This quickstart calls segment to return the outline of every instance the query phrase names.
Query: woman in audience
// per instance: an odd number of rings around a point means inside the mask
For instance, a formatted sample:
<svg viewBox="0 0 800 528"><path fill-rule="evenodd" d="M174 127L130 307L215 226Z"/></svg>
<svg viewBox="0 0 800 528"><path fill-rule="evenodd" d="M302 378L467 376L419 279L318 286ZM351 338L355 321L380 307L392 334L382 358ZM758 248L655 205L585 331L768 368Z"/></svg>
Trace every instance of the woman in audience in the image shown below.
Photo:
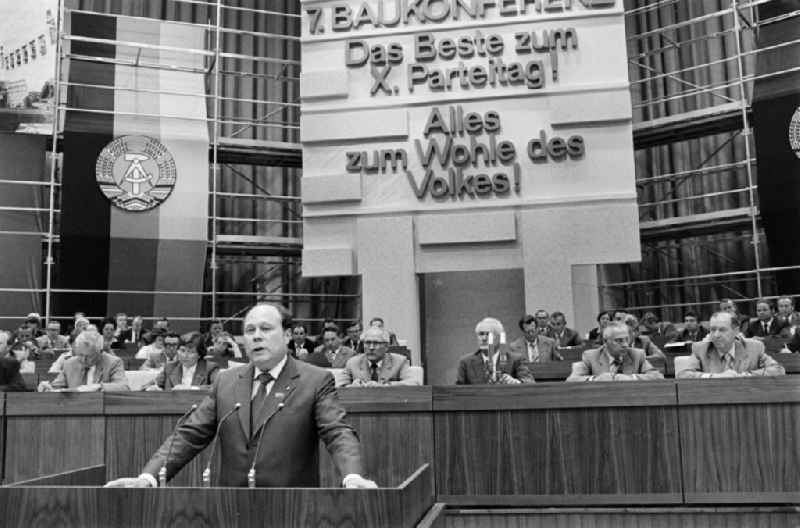
<svg viewBox="0 0 800 528"><path fill-rule="evenodd" d="M212 382L217 366L202 359L205 354L204 338L200 332L193 332L182 336L183 345L179 346L176 360L166 363L163 370L158 374L154 385L149 386L146 390L187 390L208 388Z"/></svg>
<svg viewBox="0 0 800 528"><path fill-rule="evenodd" d="M591 329L588 335L588 341L598 344L602 341L602 332L611 320L612 316L611 312L607 311L604 311L599 313L596 319L599 326Z"/></svg>
<svg viewBox="0 0 800 528"><path fill-rule="evenodd" d="M19 362L20 366L19 372L22 374L30 374L35 373L35 362L28 359L31 352L30 344L26 342L17 342L12 347L10 351L11 355Z"/></svg>
<svg viewBox="0 0 800 528"><path fill-rule="evenodd" d="M75 322L74 328L70 335L69 342L71 345L77 336L89 326L90 322L87 318L83 317L78 317Z"/></svg>
<svg viewBox="0 0 800 528"><path fill-rule="evenodd" d="M116 327L115 320L106 318L103 322L102 327L103 347L103 351L109 353L114 354L113 348L114 349L120 348L121 344L115 338Z"/></svg>

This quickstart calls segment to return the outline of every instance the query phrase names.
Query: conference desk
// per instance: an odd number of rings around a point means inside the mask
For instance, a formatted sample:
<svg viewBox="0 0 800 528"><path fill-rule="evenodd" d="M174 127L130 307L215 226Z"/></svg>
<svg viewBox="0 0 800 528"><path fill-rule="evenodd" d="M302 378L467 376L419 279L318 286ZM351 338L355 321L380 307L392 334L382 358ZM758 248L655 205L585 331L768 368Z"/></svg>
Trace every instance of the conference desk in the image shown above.
<svg viewBox="0 0 800 528"><path fill-rule="evenodd" d="M745 503L780 504L800 502L800 376L727 380L675 380L609 383L541 383L523 386L457 386L339 389L340 398L361 438L367 475L385 486L396 486L419 466L430 462L438 501L462 507L670 505ZM205 394L193 391L165 393L6 393L1 420L5 430L4 472L6 483L104 463L108 478L134 475L171 430L177 417ZM176 476L176 484L199 485L206 453ZM337 486L340 478L322 448L321 475L322 485Z"/></svg>

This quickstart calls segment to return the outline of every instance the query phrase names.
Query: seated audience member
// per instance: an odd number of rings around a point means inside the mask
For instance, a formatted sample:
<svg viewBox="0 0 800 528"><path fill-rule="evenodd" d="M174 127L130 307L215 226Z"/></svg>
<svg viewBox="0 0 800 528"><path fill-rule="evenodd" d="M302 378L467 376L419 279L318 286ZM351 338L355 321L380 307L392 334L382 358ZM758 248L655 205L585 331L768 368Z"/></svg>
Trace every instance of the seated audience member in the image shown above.
<svg viewBox="0 0 800 528"><path fill-rule="evenodd" d="M74 328L70 334L69 341L71 345L74 341L77 337L81 333L90 325L90 321L84 317L78 317L75 321ZM75 313L81 313L80 311Z"/></svg>
<svg viewBox="0 0 800 528"><path fill-rule="evenodd" d="M70 349L69 341L66 336L60 335L61 327L60 323L57 321L51 321L46 328L46 334L36 339L38 348L43 352L52 352L56 358L62 353Z"/></svg>
<svg viewBox="0 0 800 528"><path fill-rule="evenodd" d="M376 327L384 329L385 325L383 318L379 317L374 317L370 320L369 325L371 327ZM388 329L389 336L389 340L390 338L389 344L394 346L398 345L398 340L396 334Z"/></svg>
<svg viewBox="0 0 800 528"><path fill-rule="evenodd" d="M757 319L750 322L748 327L745 333L745 337L761 339L772 336L781 336L788 337L790 334L790 327L787 322L774 316L772 304L767 299L761 299L757 301L756 308Z"/></svg>
<svg viewBox="0 0 800 528"><path fill-rule="evenodd" d="M74 356L64 363L63 369L52 383L46 382L39 383L39 391L49 391L63 389L72 389L83 392L98 391L125 391L129 389L122 360L102 351L103 339L101 335L95 331L87 329L76 337L73 349Z"/></svg>
<svg viewBox="0 0 800 528"><path fill-rule="evenodd" d="M157 328L161 329L164 333L168 333L170 330L170 324L168 318L163 316L155 321L153 328Z"/></svg>
<svg viewBox="0 0 800 528"><path fill-rule="evenodd" d="M102 322L101 330L101 334L103 338L103 350L114 355L114 350L116 350L123 347L123 343L117 340L115 336L115 323L112 319L108 318Z"/></svg>
<svg viewBox="0 0 800 528"><path fill-rule="evenodd" d="M418 381L412 376L408 359L402 355L388 352L389 340L389 334L384 328L370 327L364 333L364 353L354 356L347 360L344 369L345 386L356 387L382 386L393 385L419 385Z"/></svg>
<svg viewBox="0 0 800 528"><path fill-rule="evenodd" d="M741 314L738 312L738 308L733 300L729 298L724 298L720 300L719 307L719 311L731 313L737 320L738 330L744 337L748 329L750 317L745 314Z"/></svg>
<svg viewBox="0 0 800 528"><path fill-rule="evenodd" d="M361 339L362 328L360 323L355 323L347 328L347 336L342 344L345 346L354 350L356 354L363 353L363 347Z"/></svg>
<svg viewBox="0 0 800 528"><path fill-rule="evenodd" d="M460 385L471 384L505 384L534 383L535 381L527 366L527 361L504 344L499 344L501 334L505 333L502 323L495 318L487 317L478 322L475 328L478 350L460 358L456 383Z"/></svg>
<svg viewBox="0 0 800 528"><path fill-rule="evenodd" d="M529 363L538 363L563 360L563 358L556 350L556 341L546 335L539 333L536 320L533 315L525 315L518 323L519 328L523 331L523 336L509 344L511 351L525 359Z"/></svg>
<svg viewBox="0 0 800 528"><path fill-rule="evenodd" d="M666 357L659 347L654 344L648 336L643 336L639 334L639 322L637 317L631 314L627 314L625 322L629 329L629 333L631 337L631 342L630 346L634 348L644 350L646 357L657 357L665 359Z"/></svg>
<svg viewBox="0 0 800 528"><path fill-rule="evenodd" d="M574 330L566 326L566 319L564 314L559 311L552 312L550 324L551 326L549 337L556 341L557 346L562 347L568 347L581 345L583 341L580 335Z"/></svg>
<svg viewBox="0 0 800 528"><path fill-rule="evenodd" d="M45 333L42 329L41 316L37 313L29 313L26 318L25 324L30 328L33 339L43 336Z"/></svg>
<svg viewBox="0 0 800 528"><path fill-rule="evenodd" d="M116 346L112 347L116 349L120 348L124 348L124 343L131 342L132 334L132 330L128 325L128 321L127 314L121 312L116 314L114 320L115 326L113 339Z"/></svg>
<svg viewBox="0 0 800 528"><path fill-rule="evenodd" d="M626 317L630 314L624 310L618 309L612 311L612 321L622 323L623 323L624 325Z"/></svg>
<svg viewBox="0 0 800 528"><path fill-rule="evenodd" d="M315 349L316 343L307 336L307 332L305 326L300 323L295 323L292 328L292 336L288 345L289 353L297 359L303 359Z"/></svg>
<svg viewBox="0 0 800 528"><path fill-rule="evenodd" d="M338 334L339 328L334 319L327 318L323 320L323 323L322 327L323 331L328 329L331 328L335 329Z"/></svg>
<svg viewBox="0 0 800 528"><path fill-rule="evenodd" d="M702 341L708 334L708 330L700 324L698 316L695 312L689 311L684 315L684 328L676 335L676 341L683 342L695 342Z"/></svg>
<svg viewBox="0 0 800 528"><path fill-rule="evenodd" d="M603 332L604 344L599 348L587 350L583 353L581 361L573 363L571 373L566 382L590 381L620 381L653 380L663 379L663 375L647 361L644 351L630 346L631 339L629 325L613 322L606 326Z"/></svg>
<svg viewBox="0 0 800 528"><path fill-rule="evenodd" d="M32 374L36 372L35 362L29 359L31 352L31 341L26 342L16 342L11 348L9 354L18 361L20 374Z"/></svg>
<svg viewBox="0 0 800 528"><path fill-rule="evenodd" d="M204 344L207 350L210 350L213 346L217 338L220 334L224 332L223 322L219 320L213 320L209 323L208 332L204 336Z"/></svg>
<svg viewBox="0 0 800 528"><path fill-rule="evenodd" d="M551 322L549 313L543 309L539 309L534 313L534 317L536 321L537 332L548 336L551 330L550 322Z"/></svg>
<svg viewBox="0 0 800 528"><path fill-rule="evenodd" d="M236 353L236 344L231 335L223 331L217 335L213 344L210 348L206 348L206 360L214 363L222 370L246 364L246 363L233 361L237 358Z"/></svg>
<svg viewBox="0 0 800 528"><path fill-rule="evenodd" d="M147 359L154 355L158 355L164 351L164 338L167 332L159 328L154 328L149 332L150 338L150 344L141 347L135 355L135 359Z"/></svg>
<svg viewBox="0 0 800 528"><path fill-rule="evenodd" d="M154 329L152 332L156 334L157 340L162 345L160 349L153 348L149 350L145 362L140 366L140 370L158 370L163 368L166 363L176 360L178 349L182 343L180 337L175 333L170 333L163 335L162 329ZM142 350L147 349L147 346L142 348Z"/></svg>
<svg viewBox="0 0 800 528"><path fill-rule="evenodd" d="M186 336L178 347L176 360L170 361L165 364L163 369L158 375L153 385L148 386L145 390L187 390L208 388L211 384L217 368L216 364L206 362L205 357L204 336L199 332L193 332Z"/></svg>
<svg viewBox="0 0 800 528"><path fill-rule="evenodd" d="M324 330L322 336L323 344L317 347L312 354L308 355L304 360L307 362L323 368L344 368L348 360L356 355L355 351L348 347L342 345L342 341L338 334L338 328L334 327L329 327Z"/></svg>
<svg viewBox="0 0 800 528"><path fill-rule="evenodd" d="M665 341L664 342L673 340L678 331L672 323L666 322L660 322L658 318L654 312L644 312L639 329L639 334L642 336L646 336L652 338L662 337Z"/></svg>
<svg viewBox="0 0 800 528"><path fill-rule="evenodd" d="M140 347L144 345L144 337L147 332L143 325L144 323L142 315L138 315L133 318L131 326L131 335L128 342L133 343Z"/></svg>
<svg viewBox="0 0 800 528"><path fill-rule="evenodd" d="M9 343L12 338L11 333L0 329L0 392L6 392L25 391L25 384L20 372L20 364L14 357L9 354Z"/></svg>
<svg viewBox="0 0 800 528"><path fill-rule="evenodd" d="M33 328L27 324L23 324L18 329L15 335L14 343L28 343L30 346L30 356L35 359L38 358L39 352L39 347L37 346L36 339Z"/></svg>
<svg viewBox="0 0 800 528"><path fill-rule="evenodd" d="M782 296L777 299L777 315L778 319L784 321L790 328L792 334L795 334L794 330L800 323L800 312L795 311L794 300L788 296Z"/></svg>
<svg viewBox="0 0 800 528"><path fill-rule="evenodd" d="M602 333L603 329L607 326L612 319L612 313L608 311L604 311L599 313L596 319L598 326L590 330L587 337L587 340L592 343L602 344Z"/></svg>
<svg viewBox="0 0 800 528"><path fill-rule="evenodd" d="M710 318L709 340L692 344L692 351L686 368L676 373L676 378L719 378L749 376L776 376L785 374L784 368L766 353L762 342L752 339L743 338L739 335L737 318L730 312L717 312Z"/></svg>

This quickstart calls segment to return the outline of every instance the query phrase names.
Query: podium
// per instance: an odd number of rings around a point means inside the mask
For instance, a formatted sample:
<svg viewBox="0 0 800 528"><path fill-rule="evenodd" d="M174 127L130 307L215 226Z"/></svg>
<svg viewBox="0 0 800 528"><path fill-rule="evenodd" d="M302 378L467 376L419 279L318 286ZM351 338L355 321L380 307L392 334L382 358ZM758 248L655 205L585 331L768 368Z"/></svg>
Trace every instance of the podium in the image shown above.
<svg viewBox="0 0 800 528"><path fill-rule="evenodd" d="M207 488L169 487L156 489L104 488L106 470L104 464L16 483L0 488L0 511L4 512L3 527L143 527L179 526L192 527L284 527L358 527L362 526L403 527L416 526L435 503L429 464L425 464L397 487L366 490L354 490L338 488Z"/></svg>

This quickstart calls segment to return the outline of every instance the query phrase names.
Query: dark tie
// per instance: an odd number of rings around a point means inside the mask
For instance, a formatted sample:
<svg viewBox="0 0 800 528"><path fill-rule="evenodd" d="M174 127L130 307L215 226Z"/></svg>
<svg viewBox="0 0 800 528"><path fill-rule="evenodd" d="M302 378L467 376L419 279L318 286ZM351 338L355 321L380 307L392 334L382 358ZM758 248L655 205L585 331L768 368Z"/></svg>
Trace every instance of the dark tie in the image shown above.
<svg viewBox="0 0 800 528"><path fill-rule="evenodd" d="M377 362L370 362L370 377L371 381L379 382L378 370L378 366Z"/></svg>
<svg viewBox="0 0 800 528"><path fill-rule="evenodd" d="M269 383L274 380L273 376L267 372L262 372L257 378L259 382L258 390L253 398L251 408L251 434L255 434L255 427L256 421L261 415L265 405L266 404L267 394L266 388Z"/></svg>
<svg viewBox="0 0 800 528"><path fill-rule="evenodd" d="M622 358L616 358L612 361L611 365L611 369L610 367L611 374L616 374L621 372L622 370L623 363Z"/></svg>
<svg viewBox="0 0 800 528"><path fill-rule="evenodd" d="M84 367L82 378L82 384L85 385L89 383L88 375L90 368L91 367Z"/></svg>
<svg viewBox="0 0 800 528"><path fill-rule="evenodd" d="M768 326L766 322L762 322L763 333L765 336L768 335Z"/></svg>

